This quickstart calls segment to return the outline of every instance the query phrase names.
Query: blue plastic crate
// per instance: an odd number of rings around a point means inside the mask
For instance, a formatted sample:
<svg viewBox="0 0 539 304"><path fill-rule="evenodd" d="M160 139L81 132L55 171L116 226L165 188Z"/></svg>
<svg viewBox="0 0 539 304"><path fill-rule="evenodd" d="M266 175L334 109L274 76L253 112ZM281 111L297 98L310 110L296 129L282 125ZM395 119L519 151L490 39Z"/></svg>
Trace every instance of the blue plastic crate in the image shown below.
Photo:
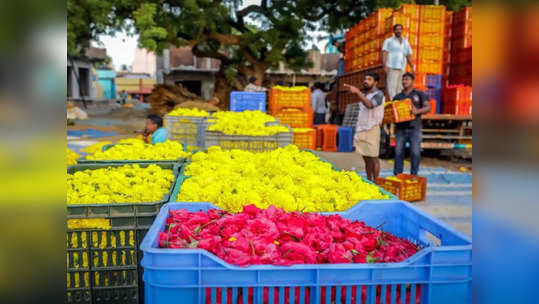
<svg viewBox="0 0 539 304"><path fill-rule="evenodd" d="M426 84L428 88L441 88L442 86L442 75L434 74L427 74L426 77Z"/></svg>
<svg viewBox="0 0 539 304"><path fill-rule="evenodd" d="M353 152L354 150L354 145L353 141L354 137L354 128L350 127L339 127L338 132L338 137L337 141L338 145L338 152Z"/></svg>
<svg viewBox="0 0 539 304"><path fill-rule="evenodd" d="M373 304L379 301L383 303L396 303L397 289L401 291L401 303L416 303L403 301L407 292L413 300L419 292L421 304L472 303L472 250L471 239L404 201L380 201L359 204L345 212L337 213L346 218L363 221L368 225L375 227L383 224L383 230L425 246L417 253L401 263L300 265L286 266L258 265L243 267L230 265L204 249L158 249L158 233L164 230L169 210L185 209L191 211L205 211L216 207L208 203L171 203L164 205L140 246L144 254L141 264L144 269L145 304L196 303L217 303L216 299L221 295L223 299L227 299L227 295L232 297L232 303L237 303L241 294L244 303L262 304L266 291L272 304L275 297L280 304L284 303L285 289L294 300L294 290L299 292L300 303L304 303L307 293L311 303L321 303L321 288L334 288L337 303L351 303L352 289L366 288L367 303ZM386 302L376 292L379 287L384 295L387 289L390 293L390 299Z"/></svg>
<svg viewBox="0 0 539 304"><path fill-rule="evenodd" d="M234 112L240 112L248 110L258 110L262 112L266 112L266 92L251 92L233 91L230 95L230 110Z"/></svg>
<svg viewBox="0 0 539 304"><path fill-rule="evenodd" d="M436 100L436 114L441 114L442 112L442 101L440 100Z"/></svg>
<svg viewBox="0 0 539 304"><path fill-rule="evenodd" d="M427 88L427 91L426 89L425 93L428 99L434 99L437 101L437 105L440 104L441 100L441 89L439 88Z"/></svg>

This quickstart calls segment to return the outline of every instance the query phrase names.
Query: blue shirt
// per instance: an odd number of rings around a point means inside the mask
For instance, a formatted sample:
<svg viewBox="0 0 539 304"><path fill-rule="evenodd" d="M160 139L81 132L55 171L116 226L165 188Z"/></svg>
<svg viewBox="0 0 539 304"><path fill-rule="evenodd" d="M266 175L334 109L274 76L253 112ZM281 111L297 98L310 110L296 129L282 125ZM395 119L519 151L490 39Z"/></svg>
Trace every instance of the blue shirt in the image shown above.
<svg viewBox="0 0 539 304"><path fill-rule="evenodd" d="M162 128L158 128L152 135L152 144L154 144L164 142L167 140L167 132L165 128L161 127Z"/></svg>

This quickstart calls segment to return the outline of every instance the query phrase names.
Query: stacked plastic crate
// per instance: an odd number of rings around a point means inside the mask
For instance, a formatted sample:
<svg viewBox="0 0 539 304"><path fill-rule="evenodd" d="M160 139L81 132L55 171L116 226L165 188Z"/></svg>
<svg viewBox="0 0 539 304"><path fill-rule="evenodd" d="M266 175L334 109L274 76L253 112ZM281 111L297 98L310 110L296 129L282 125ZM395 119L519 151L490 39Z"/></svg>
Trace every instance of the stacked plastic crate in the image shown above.
<svg viewBox="0 0 539 304"><path fill-rule="evenodd" d="M445 33L445 25L446 11L445 6L425 5L421 5L419 8L420 15L419 32L419 40L418 61L416 71L420 73L426 73L438 75L442 75L443 53L443 41Z"/></svg>
<svg viewBox="0 0 539 304"><path fill-rule="evenodd" d="M348 31L345 36L346 41L345 62L345 71L350 72L362 69L373 67L381 64L381 50L384 38L384 27L386 18L392 15L392 9L379 9L366 18L362 20Z"/></svg>
<svg viewBox="0 0 539 304"><path fill-rule="evenodd" d="M453 27L451 63L451 71L450 84L457 85L462 84L472 86L472 7L466 7L453 14Z"/></svg>
<svg viewBox="0 0 539 304"><path fill-rule="evenodd" d="M311 92L309 88L305 87L295 87L289 88L277 86L270 90L270 99L269 110L271 115L278 119L280 123L290 126L293 132L293 142L301 148L308 149L313 149L315 146L315 131L313 128L313 110L311 104Z"/></svg>
<svg viewBox="0 0 539 304"><path fill-rule="evenodd" d="M442 72L443 80L443 87L449 85L451 66L451 58L452 36L452 32L454 12L450 11L446 11L445 28L444 42L443 65L443 74Z"/></svg>
<svg viewBox="0 0 539 304"><path fill-rule="evenodd" d="M446 65L446 71L449 70L449 74L448 81L444 81L443 100L443 113L457 115L472 115L472 18L472 7L466 7L452 14L452 27L450 43L450 60L449 69Z"/></svg>

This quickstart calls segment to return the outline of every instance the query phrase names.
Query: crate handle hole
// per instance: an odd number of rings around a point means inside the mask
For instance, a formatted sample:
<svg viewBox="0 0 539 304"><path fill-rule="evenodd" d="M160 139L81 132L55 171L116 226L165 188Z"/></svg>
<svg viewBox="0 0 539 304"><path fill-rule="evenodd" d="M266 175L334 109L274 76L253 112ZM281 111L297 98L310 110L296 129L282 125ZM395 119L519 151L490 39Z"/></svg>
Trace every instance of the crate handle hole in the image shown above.
<svg viewBox="0 0 539 304"><path fill-rule="evenodd" d="M425 230L421 230L420 233L420 240L424 243L426 243L430 245L431 246L440 246L443 244L442 243L441 239L430 232Z"/></svg>

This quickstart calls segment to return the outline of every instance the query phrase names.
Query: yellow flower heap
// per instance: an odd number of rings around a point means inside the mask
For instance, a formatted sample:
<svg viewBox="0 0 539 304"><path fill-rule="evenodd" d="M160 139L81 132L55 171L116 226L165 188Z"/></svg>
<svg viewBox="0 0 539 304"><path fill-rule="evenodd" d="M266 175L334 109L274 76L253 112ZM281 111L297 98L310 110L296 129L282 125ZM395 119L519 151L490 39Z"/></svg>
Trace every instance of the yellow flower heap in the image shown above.
<svg viewBox="0 0 539 304"><path fill-rule="evenodd" d="M117 167L110 167L90 170L78 171L67 176L67 204L98 204L148 202L160 201L169 191L174 178L173 171L169 169L165 169L153 164L143 168L136 164Z"/></svg>
<svg viewBox="0 0 539 304"><path fill-rule="evenodd" d="M135 140L120 142L116 145L104 151L99 151L85 158L89 160L175 160L175 159L188 157L190 153L183 151L183 146L179 143L175 141L167 141L162 143L158 143L154 145L150 144L145 144L142 140Z"/></svg>
<svg viewBox="0 0 539 304"><path fill-rule="evenodd" d="M353 171L335 171L329 163L321 161L315 154L299 150L296 146L290 145L285 148L281 148L270 152L256 153L237 150L224 151L217 147L210 147L207 153L200 152L193 155L191 164L187 166L185 174L192 177L185 180L178 197L178 201L205 202L211 202L225 210L233 212L241 211L243 205L254 204L260 208L266 208L271 205L283 208L287 211L302 211L306 212L329 211L340 211L345 210L362 200L390 198L379 191L378 187L364 181Z"/></svg>
<svg viewBox="0 0 539 304"><path fill-rule="evenodd" d="M274 135L277 133L282 132L290 132L284 125L274 125L266 126L266 122L275 122L275 118L259 111L229 112L216 112L212 117L216 119L216 122L208 127L208 130L213 131L220 131L227 135L267 136Z"/></svg>
<svg viewBox="0 0 539 304"><path fill-rule="evenodd" d="M210 115L207 111L196 108L191 109L185 108L178 108L168 113L169 116L181 116L200 117L207 117Z"/></svg>
<svg viewBox="0 0 539 304"><path fill-rule="evenodd" d="M108 145L113 143L110 141L103 141L91 145L82 149L81 150L81 151L86 153L91 154L101 151L102 151L103 146Z"/></svg>
<svg viewBox="0 0 539 304"><path fill-rule="evenodd" d="M67 147L66 158L67 166L69 166L77 164L77 160L79 157L79 155L75 152L68 148Z"/></svg>

